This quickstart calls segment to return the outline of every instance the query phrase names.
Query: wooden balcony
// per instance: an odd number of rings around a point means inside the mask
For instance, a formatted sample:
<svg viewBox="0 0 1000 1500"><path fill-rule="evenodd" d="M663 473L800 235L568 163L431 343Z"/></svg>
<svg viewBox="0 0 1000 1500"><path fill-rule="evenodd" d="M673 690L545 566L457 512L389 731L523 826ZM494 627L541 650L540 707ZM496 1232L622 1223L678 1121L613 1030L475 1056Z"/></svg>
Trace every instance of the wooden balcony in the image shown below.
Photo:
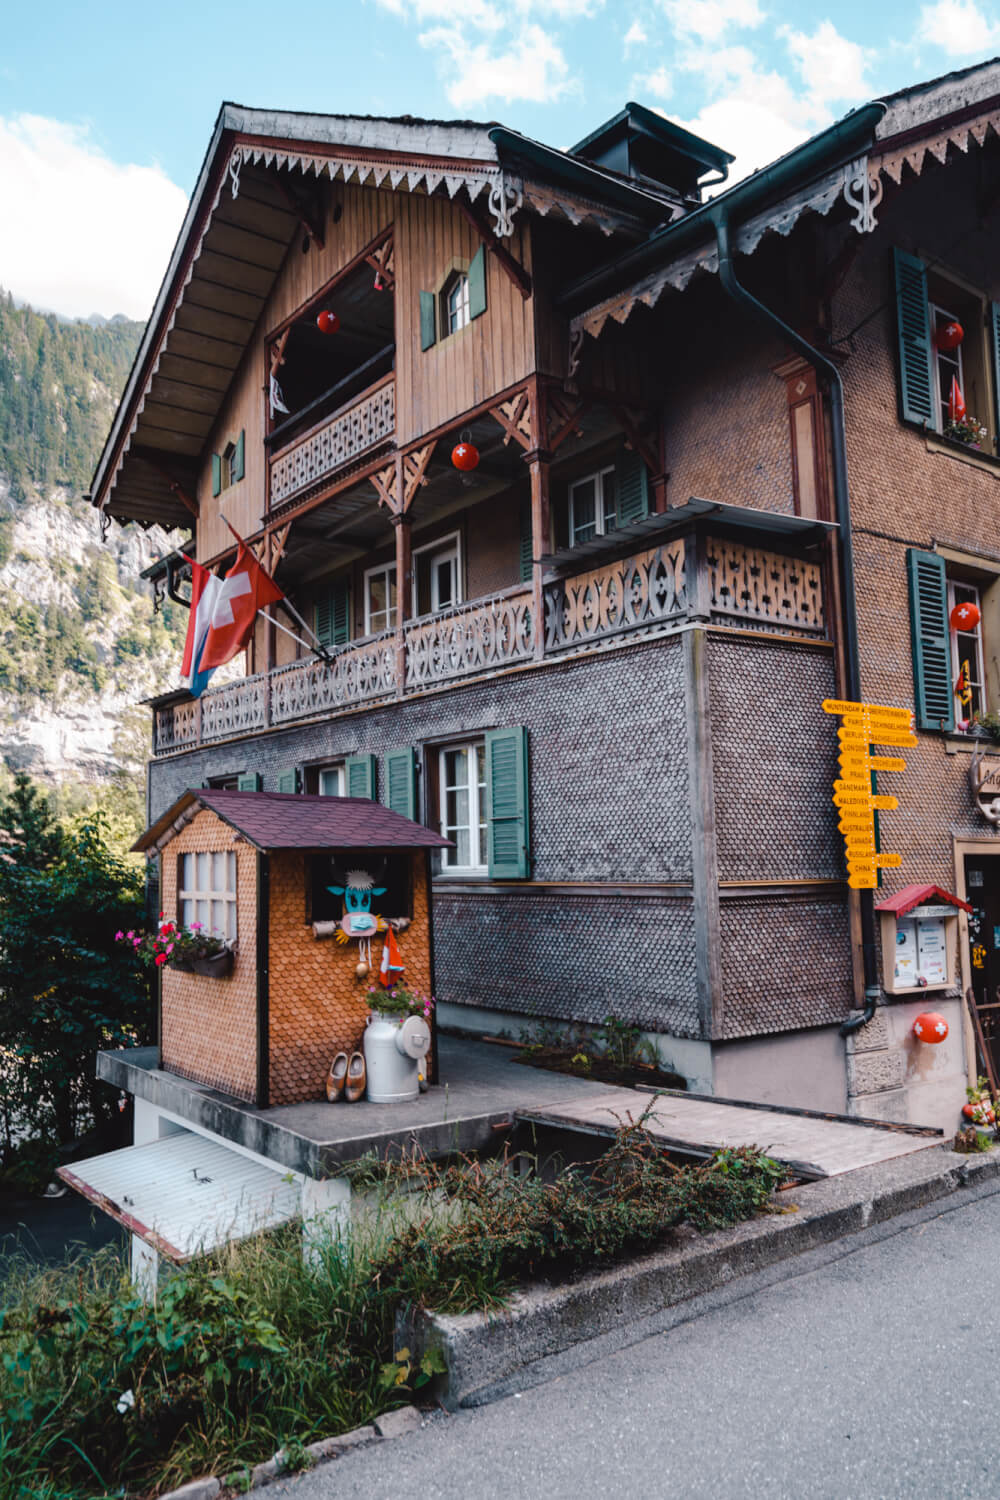
<svg viewBox="0 0 1000 1500"><path fill-rule="evenodd" d="M471 601L343 647L327 662L312 658L206 691L199 700L171 698L154 707L153 754L159 757L289 724L324 718L362 707L403 699L440 687L494 674L538 660L584 655L642 638L675 632L692 620L818 638L826 636L821 564L713 536L677 537L629 556L546 582L543 592L544 630L540 637L531 585L520 585L488 598Z"/></svg>
<svg viewBox="0 0 1000 1500"><path fill-rule="evenodd" d="M343 467L395 435L395 379L391 372L343 406L322 419L274 456L270 462L270 505L272 509L321 483Z"/></svg>

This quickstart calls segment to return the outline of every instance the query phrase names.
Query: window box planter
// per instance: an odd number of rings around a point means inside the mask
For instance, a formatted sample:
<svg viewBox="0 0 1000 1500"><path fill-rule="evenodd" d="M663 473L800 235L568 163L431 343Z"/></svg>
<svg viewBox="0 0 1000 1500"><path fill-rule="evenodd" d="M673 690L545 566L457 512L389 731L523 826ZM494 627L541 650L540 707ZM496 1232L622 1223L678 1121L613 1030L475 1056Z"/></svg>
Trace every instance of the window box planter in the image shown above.
<svg viewBox="0 0 1000 1500"><path fill-rule="evenodd" d="M170 957L170 967L180 972L197 974L204 977L225 978L231 974L234 963L234 952L227 948L217 953L198 957Z"/></svg>

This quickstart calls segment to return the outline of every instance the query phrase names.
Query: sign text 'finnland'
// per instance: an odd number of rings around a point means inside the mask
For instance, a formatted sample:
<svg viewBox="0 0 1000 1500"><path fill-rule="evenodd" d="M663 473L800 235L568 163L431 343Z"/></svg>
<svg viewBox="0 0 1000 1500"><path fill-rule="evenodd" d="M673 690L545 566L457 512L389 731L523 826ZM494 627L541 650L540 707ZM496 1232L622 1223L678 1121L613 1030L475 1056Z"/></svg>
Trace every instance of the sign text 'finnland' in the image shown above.
<svg viewBox="0 0 1000 1500"><path fill-rule="evenodd" d="M890 706L828 699L821 704L824 712L840 717L840 776L833 784L833 801L839 812L839 830L844 837L850 888L871 889L877 886L879 869L900 867L900 854L876 852L875 815L876 810L891 810L899 806L896 797L876 794L872 773L877 771L896 772L906 770L906 761L900 757L872 755L871 746L914 746L919 742L912 730L912 715L909 710Z"/></svg>

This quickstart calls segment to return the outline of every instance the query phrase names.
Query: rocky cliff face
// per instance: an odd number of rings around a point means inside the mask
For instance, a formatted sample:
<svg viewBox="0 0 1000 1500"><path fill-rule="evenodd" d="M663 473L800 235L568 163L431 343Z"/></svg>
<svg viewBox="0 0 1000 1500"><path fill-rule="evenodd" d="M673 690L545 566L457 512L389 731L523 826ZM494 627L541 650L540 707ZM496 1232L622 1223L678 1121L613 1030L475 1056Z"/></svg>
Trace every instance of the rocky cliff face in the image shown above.
<svg viewBox="0 0 1000 1500"><path fill-rule="evenodd" d="M80 497L92 471L142 331L141 325L120 320L97 327L40 316L0 295L0 762L50 782L99 782L139 772L148 749L149 717L139 700L177 683L187 612L172 603L154 617L149 587L139 579L140 571L177 541L159 531L114 525L102 544L96 511Z"/></svg>

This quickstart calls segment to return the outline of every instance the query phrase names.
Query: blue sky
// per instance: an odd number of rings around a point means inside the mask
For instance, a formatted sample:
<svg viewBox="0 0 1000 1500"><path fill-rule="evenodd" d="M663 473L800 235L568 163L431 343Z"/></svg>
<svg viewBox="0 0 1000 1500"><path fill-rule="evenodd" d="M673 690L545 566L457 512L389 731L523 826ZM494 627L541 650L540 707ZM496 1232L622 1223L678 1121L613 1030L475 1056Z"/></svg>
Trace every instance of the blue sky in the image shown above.
<svg viewBox="0 0 1000 1500"><path fill-rule="evenodd" d="M558 146L569 146L632 98L659 109L737 155L737 176L763 165L861 101L1000 53L1000 0L928 0L914 4L793 4L786 0L476 0L301 0L295 7L253 0L236 5L175 0L172 6L38 1L7 10L0 45L0 200L21 207L0 219L0 283L18 296L69 315L122 312L147 315L222 100L316 111L497 119Z"/></svg>

